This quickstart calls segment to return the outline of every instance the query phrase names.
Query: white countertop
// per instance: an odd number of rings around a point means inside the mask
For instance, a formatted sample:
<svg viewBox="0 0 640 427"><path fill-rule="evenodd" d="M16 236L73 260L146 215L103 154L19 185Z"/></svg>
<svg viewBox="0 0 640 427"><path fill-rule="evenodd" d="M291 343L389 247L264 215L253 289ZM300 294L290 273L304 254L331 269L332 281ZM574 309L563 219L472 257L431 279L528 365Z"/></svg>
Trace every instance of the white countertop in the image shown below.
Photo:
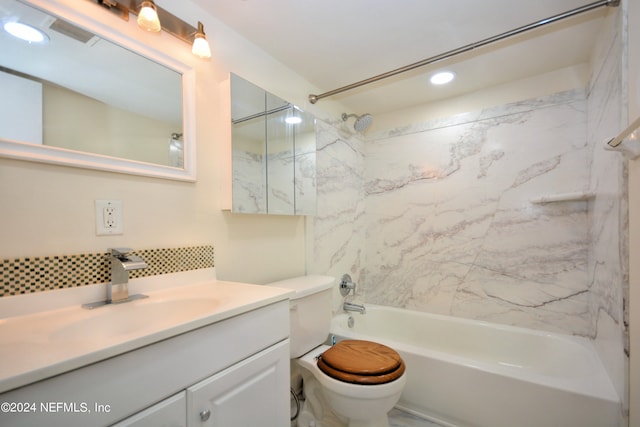
<svg viewBox="0 0 640 427"><path fill-rule="evenodd" d="M103 297L104 285L91 285L94 289L83 289L43 292L32 295L0 298L0 393L90 364L174 336L280 301L286 300L293 294L290 290L267 286L220 281L211 276L196 274L197 281L171 287L185 278L192 281L195 276L177 274L167 279L160 276L131 280L129 294L142 292L150 298L88 310L81 307L82 303L94 301L97 294Z"/></svg>

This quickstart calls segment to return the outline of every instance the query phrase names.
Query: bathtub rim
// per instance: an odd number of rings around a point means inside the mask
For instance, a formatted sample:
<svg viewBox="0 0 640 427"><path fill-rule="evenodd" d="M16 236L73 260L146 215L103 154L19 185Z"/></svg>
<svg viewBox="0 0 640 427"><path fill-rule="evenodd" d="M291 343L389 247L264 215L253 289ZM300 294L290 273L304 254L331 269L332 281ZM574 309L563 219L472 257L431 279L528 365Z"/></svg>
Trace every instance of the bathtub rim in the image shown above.
<svg viewBox="0 0 640 427"><path fill-rule="evenodd" d="M593 369L577 378L559 378L529 370L525 370L471 358L434 349L426 348L413 344L388 338L381 338L360 332L356 332L336 326L339 319L346 319L350 316L354 317L357 326L357 318L362 315L344 312L336 313L332 316L329 340L334 336L338 340L348 338L378 341L394 349L400 353L404 351L425 356L502 376L511 377L521 381L532 382L539 385L560 389L564 391L605 400L613 403L620 404L621 400L616 391L597 352L594 342L588 338L503 324L489 322L395 307L372 304L366 304L367 312L364 316L380 311L407 312L418 316L477 327L493 328L504 331L534 335L568 342L579 347L585 352Z"/></svg>

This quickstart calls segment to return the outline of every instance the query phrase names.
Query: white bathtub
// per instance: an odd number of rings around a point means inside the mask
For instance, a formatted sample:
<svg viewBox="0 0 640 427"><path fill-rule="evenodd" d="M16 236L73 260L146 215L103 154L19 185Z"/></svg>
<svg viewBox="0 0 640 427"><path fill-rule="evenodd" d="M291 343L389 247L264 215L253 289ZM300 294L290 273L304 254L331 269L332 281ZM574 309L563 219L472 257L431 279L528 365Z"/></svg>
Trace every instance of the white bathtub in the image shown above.
<svg viewBox="0 0 640 427"><path fill-rule="evenodd" d="M352 313L355 324L351 329L348 325L349 314L340 314L333 319L331 332L338 340L344 338L367 339L386 344L400 353L406 363L408 381L398 407L446 426L467 427L615 427L620 425L621 404L618 397L598 357L591 341L587 339L520 328L368 304L364 315Z"/></svg>

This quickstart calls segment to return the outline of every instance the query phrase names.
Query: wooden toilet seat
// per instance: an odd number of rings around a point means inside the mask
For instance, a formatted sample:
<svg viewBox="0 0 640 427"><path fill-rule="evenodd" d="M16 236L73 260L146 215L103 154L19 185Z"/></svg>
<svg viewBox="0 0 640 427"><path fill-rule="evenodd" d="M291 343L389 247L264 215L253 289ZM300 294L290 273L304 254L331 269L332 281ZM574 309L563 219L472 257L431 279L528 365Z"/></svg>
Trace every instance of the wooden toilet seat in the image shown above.
<svg viewBox="0 0 640 427"><path fill-rule="evenodd" d="M337 343L321 355L317 364L320 370L332 378L342 381L355 384L368 385L384 384L396 380L405 372L405 365L399 354L394 350L382 344L363 340L344 340Z"/></svg>

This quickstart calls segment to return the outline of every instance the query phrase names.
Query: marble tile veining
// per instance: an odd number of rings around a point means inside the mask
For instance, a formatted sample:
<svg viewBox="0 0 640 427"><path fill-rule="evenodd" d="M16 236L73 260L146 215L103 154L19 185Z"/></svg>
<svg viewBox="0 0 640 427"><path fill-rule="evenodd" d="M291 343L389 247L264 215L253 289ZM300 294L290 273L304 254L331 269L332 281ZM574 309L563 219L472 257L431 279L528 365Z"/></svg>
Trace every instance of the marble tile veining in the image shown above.
<svg viewBox="0 0 640 427"><path fill-rule="evenodd" d="M318 214L310 225L313 239L309 262L312 271L340 276L348 272L360 285L355 297L368 302L593 337L594 329L590 306L592 298L589 277L590 225L589 200L538 204L531 201L542 196L590 191L594 143L587 135L587 99L585 91L574 90L375 134L365 141L323 123L318 136Z"/></svg>
<svg viewBox="0 0 640 427"><path fill-rule="evenodd" d="M365 219L366 239L364 291L366 300L376 303L584 335L589 333L586 271L588 242L587 202L534 205L529 201L536 196L588 190L589 152L586 148L586 106L583 92L576 91L570 99L565 93L562 104L552 97L547 104L534 99L526 110L525 103L501 107L498 115L480 114L472 121L374 140L366 143L365 194ZM557 318L560 311L568 318L558 325Z"/></svg>

